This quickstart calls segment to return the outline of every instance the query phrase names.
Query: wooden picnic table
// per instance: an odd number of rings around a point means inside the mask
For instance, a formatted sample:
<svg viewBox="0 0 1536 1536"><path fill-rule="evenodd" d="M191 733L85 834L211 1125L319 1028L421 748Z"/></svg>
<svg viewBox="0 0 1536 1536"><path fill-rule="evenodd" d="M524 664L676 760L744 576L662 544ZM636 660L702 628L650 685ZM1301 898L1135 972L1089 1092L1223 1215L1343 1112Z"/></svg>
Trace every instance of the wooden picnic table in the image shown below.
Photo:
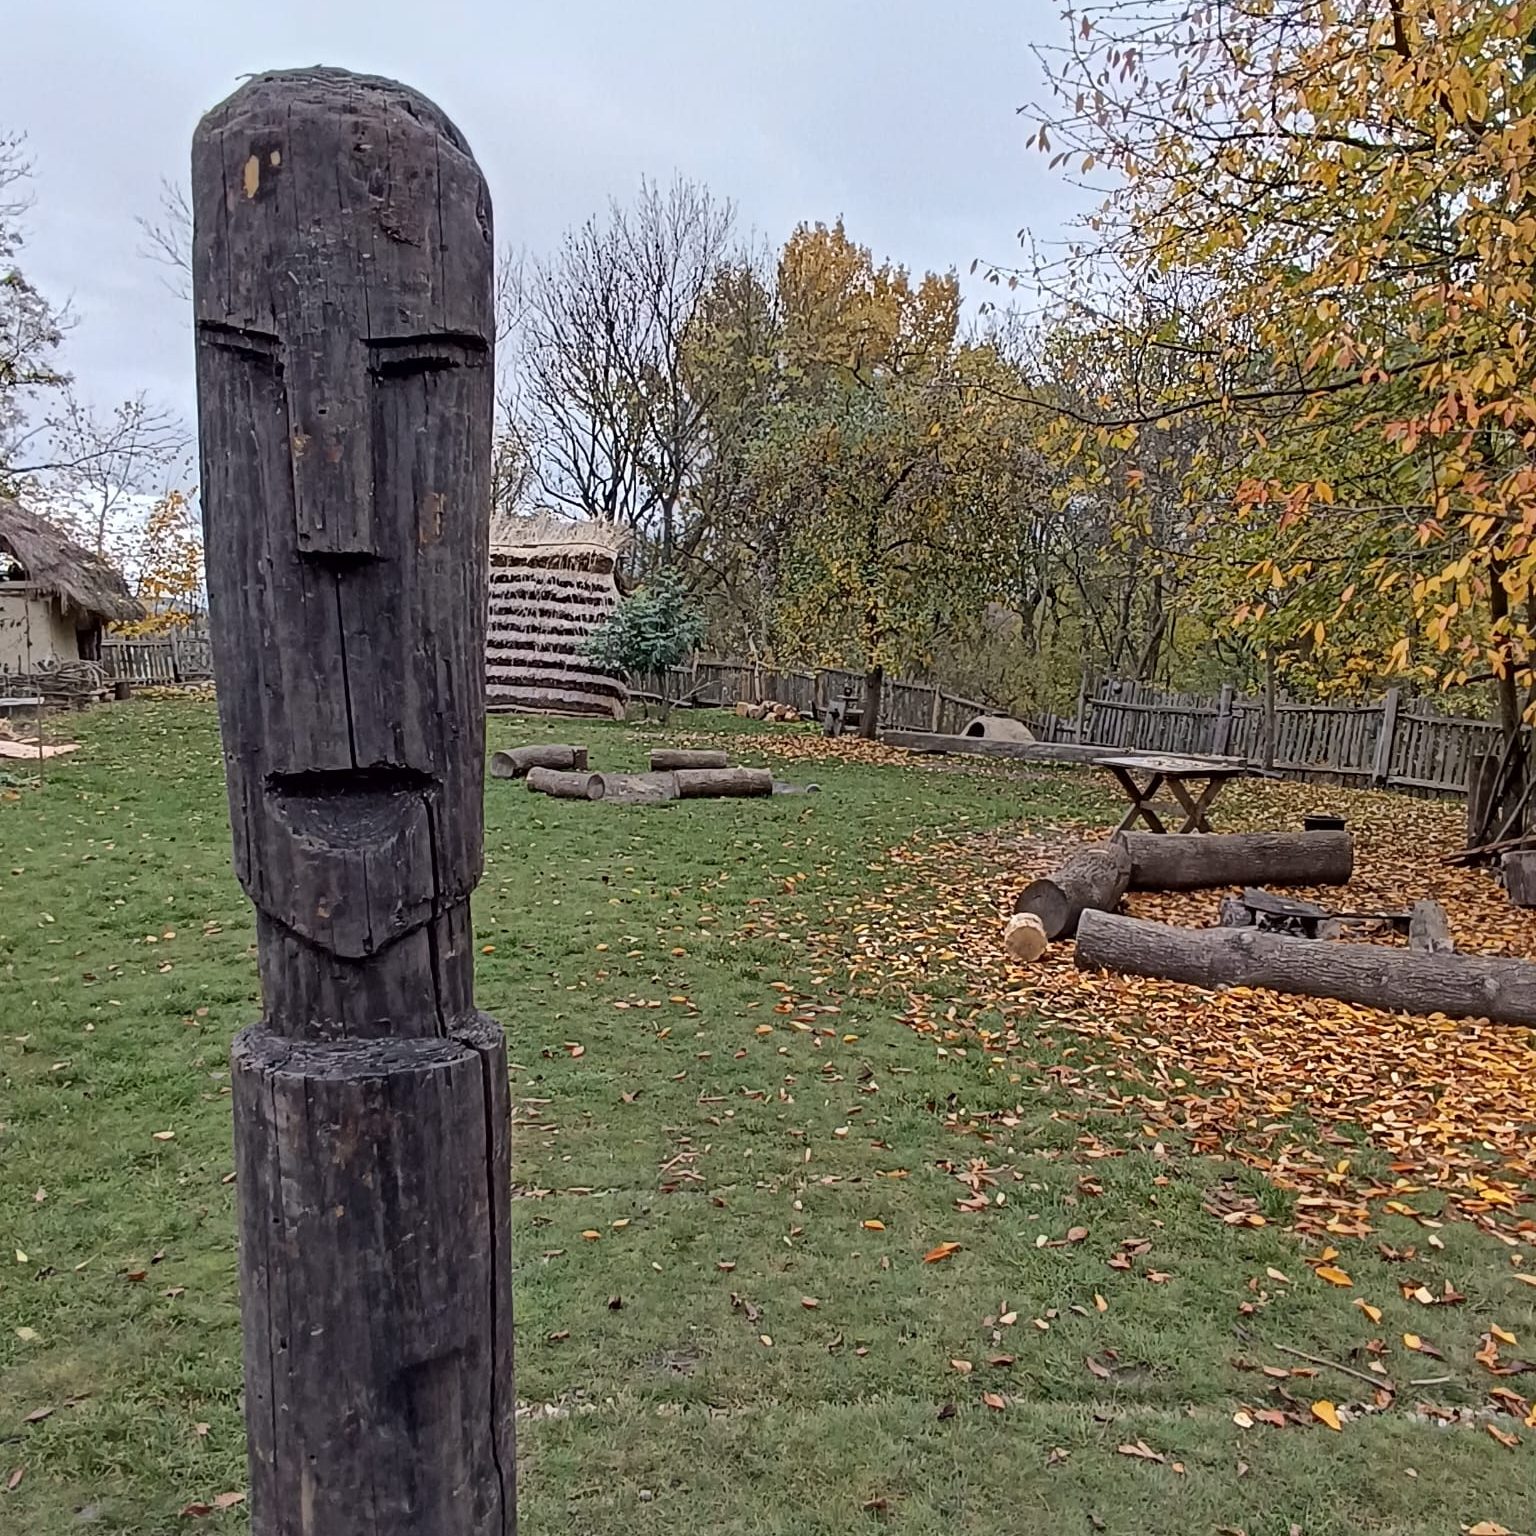
<svg viewBox="0 0 1536 1536"><path fill-rule="evenodd" d="M1246 766L1229 760L1163 755L1106 756L1094 760L1094 766L1108 770L1131 803L1115 831L1127 831L1141 819L1155 834L1169 831L1159 812L1176 812L1176 808L1155 805L1156 797L1165 786L1186 817L1178 833L1211 832L1208 812L1224 784L1247 773Z"/></svg>

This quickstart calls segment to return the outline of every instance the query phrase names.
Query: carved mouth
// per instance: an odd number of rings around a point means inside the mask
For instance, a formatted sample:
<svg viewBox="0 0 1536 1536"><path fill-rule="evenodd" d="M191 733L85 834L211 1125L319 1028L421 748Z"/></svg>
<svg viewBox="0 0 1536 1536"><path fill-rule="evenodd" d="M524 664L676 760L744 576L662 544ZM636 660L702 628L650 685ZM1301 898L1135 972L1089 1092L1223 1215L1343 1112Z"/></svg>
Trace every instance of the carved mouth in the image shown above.
<svg viewBox="0 0 1536 1536"><path fill-rule="evenodd" d="M424 810L424 801L440 787L435 775L400 765L386 763L341 769L270 773L265 780L266 798L276 814L298 834L332 845L360 844L379 841L400 830Z"/></svg>

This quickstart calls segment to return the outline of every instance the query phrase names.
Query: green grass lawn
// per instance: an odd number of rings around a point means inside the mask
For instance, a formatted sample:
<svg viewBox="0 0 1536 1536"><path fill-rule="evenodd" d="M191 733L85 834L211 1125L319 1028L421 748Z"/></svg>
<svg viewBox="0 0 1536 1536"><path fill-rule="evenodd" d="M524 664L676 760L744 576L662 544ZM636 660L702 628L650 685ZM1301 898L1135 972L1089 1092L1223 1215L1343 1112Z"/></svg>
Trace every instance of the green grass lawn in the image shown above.
<svg viewBox="0 0 1536 1536"><path fill-rule="evenodd" d="M1025 1064L936 1051L873 985L856 990L801 940L859 889L879 890L891 846L1015 818L1048 825L1104 811L1086 776L836 762L782 764L781 776L820 783L819 796L637 808L551 802L505 782L487 787L487 872L476 903L480 1003L507 1027L512 1061L521 1520L525 1533L1013 1533L1449 1533L1485 1522L1536 1533L1536 1430L1486 1414L1490 1384L1531 1396L1536 1375L1492 1379L1471 1356L1494 1322L1536 1357L1536 1290L1512 1283L1508 1248L1463 1223L1446 1223L1413 1272L1466 1294L1458 1308L1415 1307L1375 1243L1426 1242L1416 1225L1339 1245L1354 1288L1324 1286L1303 1263L1316 1250L1285 1230L1290 1199L1249 1172L1150 1144L1135 1119L1091 1113L1053 1086L1045 1045ZM226 1048L258 1011L250 909L232 878L214 711L206 702L141 700L73 720L84 750L0 801L0 1481L0 1530L37 1536L239 1529L244 1508L183 1518L182 1507L244 1489ZM637 766L661 729L496 721L493 747L552 736L586 742L601 766ZM1280 1379L1261 1368L1313 1370L1279 1345L1364 1372L1379 1358L1400 1387L1392 1408L1378 1412L1369 1383L1328 1366ZM1228 1226L1203 1208L1227 1176L1271 1218L1262 1228ZM1004 1142L957 1135L952 1114L1023 1104ZM988 1170L988 1210L959 1210L974 1159ZM751 763L773 740L711 717ZM1318 1398L1346 1408L1340 1433L1310 1417ZM1401 1348L1404 1330L1438 1344L1444 1362ZM1127 1270L1109 1264L1131 1236L1150 1241ZM1283 1427L1233 1418L1289 1410ZM1467 1417L1444 1425L1418 1403ZM1352 1299L1383 1308L1373 1325Z"/></svg>

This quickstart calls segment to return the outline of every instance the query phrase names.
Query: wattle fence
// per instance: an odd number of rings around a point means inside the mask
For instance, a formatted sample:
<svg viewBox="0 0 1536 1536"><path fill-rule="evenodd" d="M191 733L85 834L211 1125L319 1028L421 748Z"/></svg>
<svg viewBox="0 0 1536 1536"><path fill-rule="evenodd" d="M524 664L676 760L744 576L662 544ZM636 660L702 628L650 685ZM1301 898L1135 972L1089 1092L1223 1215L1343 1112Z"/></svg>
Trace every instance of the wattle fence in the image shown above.
<svg viewBox="0 0 1536 1536"><path fill-rule="evenodd" d="M1266 742L1268 713L1263 699L1242 695L1228 685L1212 696L1172 692L1108 676L1084 687L1074 716L1021 715L1039 740L1103 746L1106 750L1234 757L1289 777L1391 788L1432 795L1464 795L1473 758L1500 750L1497 722L1446 713L1395 688L1373 703L1305 703L1280 699L1273 708L1273 746ZM739 660L700 657L669 674L667 691L673 699L696 706L729 708L741 700L783 703L819 720L835 702L862 702L863 675L850 669L769 669ZM213 676L208 638L201 630L182 630L151 638L106 640L100 660L109 678L143 684L202 682ZM920 682L889 678L884 682L880 725L887 729L958 735L975 715L996 712L996 705ZM661 693L660 678L632 677L637 694Z"/></svg>

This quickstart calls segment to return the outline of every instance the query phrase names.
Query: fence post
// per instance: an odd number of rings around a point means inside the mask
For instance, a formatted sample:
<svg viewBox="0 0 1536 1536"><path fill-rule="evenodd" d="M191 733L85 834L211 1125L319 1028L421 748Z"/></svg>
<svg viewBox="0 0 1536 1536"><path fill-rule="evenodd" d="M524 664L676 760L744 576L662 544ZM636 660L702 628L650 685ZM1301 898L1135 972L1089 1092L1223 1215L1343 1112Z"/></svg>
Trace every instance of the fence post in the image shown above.
<svg viewBox="0 0 1536 1536"><path fill-rule="evenodd" d="M1081 673L1075 717L1074 738L1078 744L1083 744L1086 725L1088 690L1089 692L1089 673L1086 666Z"/></svg>
<svg viewBox="0 0 1536 1536"><path fill-rule="evenodd" d="M1230 746L1233 723L1233 703L1234 689L1230 681L1222 684L1218 700L1217 713L1215 718L1212 751L1214 755L1223 756L1228 755Z"/></svg>
<svg viewBox="0 0 1536 1536"><path fill-rule="evenodd" d="M931 686L931 695L929 729L931 733L937 734L940 727L943 695L937 684Z"/></svg>
<svg viewBox="0 0 1536 1536"><path fill-rule="evenodd" d="M1382 717L1375 749L1371 782L1378 787L1385 786L1390 778L1401 690L1395 687L1388 689L1382 704Z"/></svg>
<svg viewBox="0 0 1536 1536"><path fill-rule="evenodd" d="M173 622L169 630L172 681L179 684L183 680L180 659L177 628Z"/></svg>
<svg viewBox="0 0 1536 1536"><path fill-rule="evenodd" d="M1277 708L1276 703L1276 668L1273 653L1265 653L1264 702L1263 768L1271 773L1275 770L1276 756Z"/></svg>

